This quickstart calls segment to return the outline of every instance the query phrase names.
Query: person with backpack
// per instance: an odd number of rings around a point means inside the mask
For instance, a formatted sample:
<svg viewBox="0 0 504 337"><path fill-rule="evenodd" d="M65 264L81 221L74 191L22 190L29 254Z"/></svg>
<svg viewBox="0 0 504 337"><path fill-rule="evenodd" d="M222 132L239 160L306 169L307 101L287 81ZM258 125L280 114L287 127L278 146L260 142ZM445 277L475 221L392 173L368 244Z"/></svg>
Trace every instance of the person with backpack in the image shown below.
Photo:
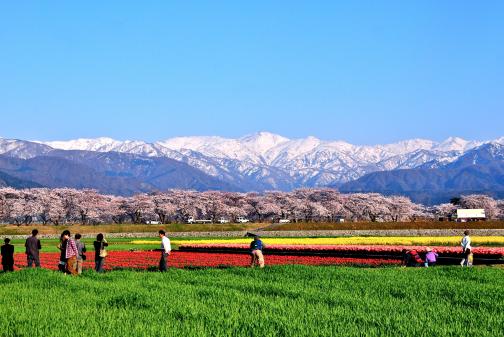
<svg viewBox="0 0 504 337"><path fill-rule="evenodd" d="M95 268L96 272L100 273L104 271L103 270L105 259L108 254L106 248L108 245L107 241L105 239L103 234L99 233L96 238L96 241L92 242L95 250Z"/></svg>
<svg viewBox="0 0 504 337"><path fill-rule="evenodd" d="M10 239L5 237L4 241L4 245L1 246L2 265L3 267L4 272L14 271L13 266L14 268L14 247L11 243L10 245Z"/></svg>

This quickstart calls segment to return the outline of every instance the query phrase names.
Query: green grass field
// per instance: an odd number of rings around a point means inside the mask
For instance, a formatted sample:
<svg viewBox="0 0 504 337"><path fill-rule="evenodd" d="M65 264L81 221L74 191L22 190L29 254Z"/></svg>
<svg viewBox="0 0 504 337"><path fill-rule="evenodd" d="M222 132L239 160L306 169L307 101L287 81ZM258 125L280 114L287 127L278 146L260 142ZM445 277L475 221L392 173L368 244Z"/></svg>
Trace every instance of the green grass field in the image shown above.
<svg viewBox="0 0 504 337"><path fill-rule="evenodd" d="M466 269L451 267L422 269L285 266L276 266L262 270L241 268L188 270L171 268L167 273L116 271L100 275L87 271L79 279L47 270L28 270L7 274L0 274L0 336L265 336L502 336L504 331L504 269L490 267Z"/></svg>

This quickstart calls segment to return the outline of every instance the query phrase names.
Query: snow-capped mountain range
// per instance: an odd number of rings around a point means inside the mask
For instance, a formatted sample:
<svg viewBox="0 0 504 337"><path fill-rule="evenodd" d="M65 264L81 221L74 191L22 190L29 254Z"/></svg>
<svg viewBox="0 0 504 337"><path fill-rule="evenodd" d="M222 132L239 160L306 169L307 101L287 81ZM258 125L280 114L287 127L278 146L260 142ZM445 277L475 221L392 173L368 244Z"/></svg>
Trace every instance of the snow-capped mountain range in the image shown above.
<svg viewBox="0 0 504 337"><path fill-rule="evenodd" d="M264 190L273 189L288 190L300 187L308 187L333 186L357 179L372 172L423 167L438 167L454 161L468 151L487 143L504 144L504 137L490 141L469 141L455 137L451 137L442 142L420 139L407 140L392 144L369 146L354 145L343 141L325 141L312 137L301 139L290 139L267 132L261 132L236 139L217 137L178 137L152 143L141 141L120 141L109 138L83 139L43 142L0 139L0 153L24 159L48 154L55 149L69 151L119 152L148 157L164 157L180 161L200 170L209 175L241 187L245 190Z"/></svg>

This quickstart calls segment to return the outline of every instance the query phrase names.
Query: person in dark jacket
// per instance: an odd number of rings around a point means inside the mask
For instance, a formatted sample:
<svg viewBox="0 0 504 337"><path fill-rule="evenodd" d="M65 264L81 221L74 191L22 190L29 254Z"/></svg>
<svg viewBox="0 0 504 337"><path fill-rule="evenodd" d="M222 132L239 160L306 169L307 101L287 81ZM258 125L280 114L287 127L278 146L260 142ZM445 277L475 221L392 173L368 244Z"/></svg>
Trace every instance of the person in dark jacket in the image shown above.
<svg viewBox="0 0 504 337"><path fill-rule="evenodd" d="M104 238L103 234L101 233L97 235L96 241L92 242L95 250L95 270L98 272L103 272L104 261L107 254L105 249L108 245L107 241Z"/></svg>
<svg viewBox="0 0 504 337"><path fill-rule="evenodd" d="M5 237L4 242L5 243L1 248L2 264L4 272L13 271L14 271L13 266L14 268L14 246L10 244L10 239Z"/></svg>
<svg viewBox="0 0 504 337"><path fill-rule="evenodd" d="M62 233L60 236L60 241L57 247L60 251L60 256L58 266L58 270L61 272L66 273L66 261L67 263L66 254L66 246L67 242L64 238L64 236Z"/></svg>
<svg viewBox="0 0 504 337"><path fill-rule="evenodd" d="M37 237L38 233L38 229L33 229L32 232L32 236L27 239L25 243L27 259L27 265L30 269L34 263L36 267L40 267L40 265L39 250L42 249L40 241Z"/></svg>

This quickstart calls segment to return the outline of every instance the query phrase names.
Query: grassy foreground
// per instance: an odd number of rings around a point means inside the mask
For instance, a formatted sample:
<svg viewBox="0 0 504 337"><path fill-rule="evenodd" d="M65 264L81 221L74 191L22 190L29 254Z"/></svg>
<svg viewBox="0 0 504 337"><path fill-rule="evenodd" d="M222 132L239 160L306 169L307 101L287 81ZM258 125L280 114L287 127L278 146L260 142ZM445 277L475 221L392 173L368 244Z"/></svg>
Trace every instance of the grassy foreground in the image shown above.
<svg viewBox="0 0 504 337"><path fill-rule="evenodd" d="M253 270L240 268L188 270L171 269L165 274L148 272L118 271L98 275L90 271L77 279L47 270L28 270L7 274L0 274L0 336L278 336L501 336L504 329L504 270L499 268L481 268L465 269L452 267L421 269L287 266L279 266Z"/></svg>

